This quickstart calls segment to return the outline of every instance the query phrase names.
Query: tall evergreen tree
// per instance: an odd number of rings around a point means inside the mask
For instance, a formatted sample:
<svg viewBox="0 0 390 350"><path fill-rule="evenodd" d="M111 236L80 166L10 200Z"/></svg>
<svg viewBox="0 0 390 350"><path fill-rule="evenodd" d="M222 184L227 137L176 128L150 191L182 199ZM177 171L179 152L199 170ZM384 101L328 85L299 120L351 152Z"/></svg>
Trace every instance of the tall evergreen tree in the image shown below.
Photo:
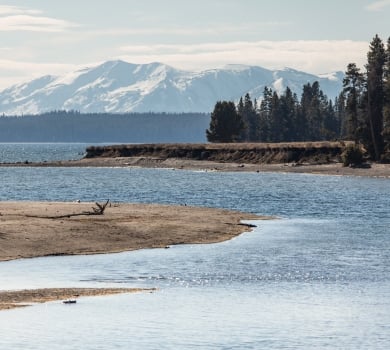
<svg viewBox="0 0 390 350"><path fill-rule="evenodd" d="M274 91L271 98L270 105L270 124L269 137L271 142L280 142L282 137L281 136L281 127L282 121L280 109L280 100L278 95L276 91Z"/></svg>
<svg viewBox="0 0 390 350"><path fill-rule="evenodd" d="M255 106L248 92L244 97L244 101L241 96L238 106L238 112L241 116L244 123L244 130L240 136L240 140L245 141L253 142L259 140L258 133L258 115Z"/></svg>
<svg viewBox="0 0 390 350"><path fill-rule="evenodd" d="M214 110L211 115L210 127L206 130L206 134L208 141L213 142L235 142L238 138L244 127L242 119L238 112L234 103L230 101L220 101L216 103Z"/></svg>
<svg viewBox="0 0 390 350"><path fill-rule="evenodd" d="M356 142L358 141L359 119L359 109L361 106L361 101L363 94L365 80L363 75L358 68L355 63L350 63L347 67L343 81L343 93L346 98L345 104L346 120L345 130L347 138L355 141Z"/></svg>
<svg viewBox="0 0 390 350"><path fill-rule="evenodd" d="M323 138L327 140L332 140L337 139L340 133L340 124L338 120L337 116L332 100L328 100L327 106L324 112L323 120L323 124L322 137Z"/></svg>
<svg viewBox="0 0 390 350"><path fill-rule="evenodd" d="M367 53L368 62L366 66L367 72L368 123L370 128L371 140L371 145L368 145L368 149L375 160L379 160L383 150L383 137L382 133L383 129L383 118L384 96L384 86L383 82L384 72L384 67L386 59L384 44L377 34L371 42L368 54Z"/></svg>
<svg viewBox="0 0 390 350"><path fill-rule="evenodd" d="M307 126L305 138L313 141L319 139L321 125L320 112L321 114L320 105L320 91L318 82L315 82L312 84L309 83L303 86L303 92L301 98L301 112Z"/></svg>
<svg viewBox="0 0 390 350"><path fill-rule="evenodd" d="M244 116L244 103L242 95L237 105L237 112L241 117L243 123L243 127L240 133L237 138L237 141L242 142L246 142L244 141L248 138L247 137L248 126Z"/></svg>
<svg viewBox="0 0 390 350"><path fill-rule="evenodd" d="M259 117L259 141L266 142L270 141L271 118L271 114L272 98L273 92L271 88L265 87L263 93L263 98L260 104Z"/></svg>
<svg viewBox="0 0 390 350"><path fill-rule="evenodd" d="M345 95L342 91L337 98L336 96L335 103L335 112L339 127L339 132L338 136L341 138L345 138L347 134L346 128L347 130L346 121L346 113L345 108L346 100Z"/></svg>
<svg viewBox="0 0 390 350"><path fill-rule="evenodd" d="M279 141L291 141L295 140L295 127L297 111L296 98L289 87L287 87L284 93L280 98L279 103L279 112L278 110L279 118Z"/></svg>
<svg viewBox="0 0 390 350"><path fill-rule="evenodd" d="M252 101L250 96L248 92L244 98L244 106L248 127L248 141L255 142L253 141L258 141L258 115L256 110L255 105Z"/></svg>

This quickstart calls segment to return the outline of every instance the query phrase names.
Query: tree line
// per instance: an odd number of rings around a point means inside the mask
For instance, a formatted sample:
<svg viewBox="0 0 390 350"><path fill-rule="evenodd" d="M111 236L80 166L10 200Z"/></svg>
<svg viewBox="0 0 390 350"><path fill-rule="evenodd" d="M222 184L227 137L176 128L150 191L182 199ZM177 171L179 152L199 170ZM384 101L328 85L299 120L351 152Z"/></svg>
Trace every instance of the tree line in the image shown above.
<svg viewBox="0 0 390 350"><path fill-rule="evenodd" d="M343 83L343 89L335 100L328 99L321 89L318 82L308 83L303 86L300 98L287 87L283 93L279 94L268 87L264 88L262 101L252 100L249 94L242 97L237 105L231 101L218 101L211 115L210 125L206 132L207 139L211 142L283 142L306 141L343 140L352 140L363 145L372 159L379 160L384 160L384 154L390 152L390 37L386 47L377 34L370 43L364 73L359 69L355 63L348 64Z"/></svg>

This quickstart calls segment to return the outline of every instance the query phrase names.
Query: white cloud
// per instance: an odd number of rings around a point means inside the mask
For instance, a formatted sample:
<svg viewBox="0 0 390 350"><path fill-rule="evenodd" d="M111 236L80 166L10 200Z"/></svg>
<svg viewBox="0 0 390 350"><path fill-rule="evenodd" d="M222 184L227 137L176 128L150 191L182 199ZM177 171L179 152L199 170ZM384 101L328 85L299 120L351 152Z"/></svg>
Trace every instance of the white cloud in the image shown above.
<svg viewBox="0 0 390 350"><path fill-rule="evenodd" d="M340 41L269 41L247 42L214 43L187 45L153 45L149 46L139 45L121 47L122 54L120 58L137 63L159 61L184 69L201 69L235 63L263 66L267 68L278 68L289 67L317 74L339 70L345 70L348 63L354 62L363 67L368 47L368 42Z"/></svg>
<svg viewBox="0 0 390 350"><path fill-rule="evenodd" d="M46 75L58 75L67 73L76 69L80 68L79 66L70 64L45 63L41 63L22 61L16 61L8 59L0 59L0 75L2 78L0 81L0 90L4 89L18 83L26 82L26 81Z"/></svg>
<svg viewBox="0 0 390 350"><path fill-rule="evenodd" d="M9 15L27 14L34 15L42 14L42 11L39 10L29 9L22 7L13 6L5 5L0 5L0 16Z"/></svg>
<svg viewBox="0 0 390 350"><path fill-rule="evenodd" d="M23 8L25 7L7 6L0 6L0 31L20 31L43 32L60 32L76 26L75 24L64 20L42 16L42 12L38 10Z"/></svg>
<svg viewBox="0 0 390 350"><path fill-rule="evenodd" d="M366 6L366 9L369 11L373 11L375 12L380 11L385 7L390 6L390 0L381 0L372 3Z"/></svg>

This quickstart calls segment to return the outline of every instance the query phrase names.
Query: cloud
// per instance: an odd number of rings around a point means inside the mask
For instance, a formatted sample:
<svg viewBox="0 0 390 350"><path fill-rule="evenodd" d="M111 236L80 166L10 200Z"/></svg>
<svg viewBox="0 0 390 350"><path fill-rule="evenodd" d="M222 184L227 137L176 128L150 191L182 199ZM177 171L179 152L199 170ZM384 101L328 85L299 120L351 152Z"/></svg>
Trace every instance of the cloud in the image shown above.
<svg viewBox="0 0 390 350"><path fill-rule="evenodd" d="M268 41L246 42L212 43L188 45L144 45L124 46L120 48L122 54L120 58L137 63L160 61L184 69L203 69L207 67L214 67L234 63L263 66L274 69L289 67L317 74L339 70L345 70L348 63L354 62L363 67L368 47L368 42L338 41L322 40L324 41Z"/></svg>
<svg viewBox="0 0 390 350"><path fill-rule="evenodd" d="M79 66L70 64L52 63L40 63L24 61L19 61L8 59L0 59L0 75L2 78L0 82L0 90L4 89L18 83L22 83L45 75L58 75L67 73L80 68Z"/></svg>
<svg viewBox="0 0 390 350"><path fill-rule="evenodd" d="M368 11L372 11L375 12L380 11L385 7L390 6L390 0L381 0L372 3L366 6L366 8Z"/></svg>
<svg viewBox="0 0 390 350"><path fill-rule="evenodd" d="M42 11L39 10L29 9L22 7L13 6L5 5L0 5L0 16L9 15L28 14L33 15L42 14Z"/></svg>
<svg viewBox="0 0 390 350"><path fill-rule="evenodd" d="M0 6L0 31L19 31L42 32L61 32L73 27L77 26L70 22L64 20L43 16L42 11L13 6Z"/></svg>
<svg viewBox="0 0 390 350"><path fill-rule="evenodd" d="M155 38L154 42L160 40L164 36L169 37L171 42L172 37L181 38L179 37L196 38L197 41L201 37L209 38L213 36L217 38L228 35L235 35L238 33L251 33L256 32L260 27L264 30L274 30L288 27L292 23L285 21L258 21L256 22L248 22L231 25L221 24L216 23L205 26L184 26L176 25L172 23L165 26L157 26L153 23L149 25L140 26L129 24L129 27L113 27L101 29L96 29L90 30L86 29L79 33L78 39L83 40L87 40L91 38L114 37L129 37L131 36L139 38L141 37L150 42L150 38ZM158 22L156 18L155 22Z"/></svg>

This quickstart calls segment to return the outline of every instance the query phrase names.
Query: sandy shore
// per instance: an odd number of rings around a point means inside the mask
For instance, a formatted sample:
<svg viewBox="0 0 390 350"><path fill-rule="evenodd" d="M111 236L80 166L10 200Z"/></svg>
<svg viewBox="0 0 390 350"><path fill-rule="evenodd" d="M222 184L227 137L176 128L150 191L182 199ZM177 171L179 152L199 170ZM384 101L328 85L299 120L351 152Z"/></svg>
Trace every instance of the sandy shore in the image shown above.
<svg viewBox="0 0 390 350"><path fill-rule="evenodd" d="M126 251L145 248L159 248L177 244L213 243L227 240L246 231L250 231L250 227L241 223L240 220L262 219L255 215L219 209L183 206L175 206L136 204L116 204L108 205L103 215L72 215L92 211L93 203L23 202L0 202L0 261L43 256L60 255L91 254Z"/></svg>
<svg viewBox="0 0 390 350"><path fill-rule="evenodd" d="M47 289L21 290L15 291L0 291L0 310L5 310L20 307L28 306L35 303L42 303L59 300L63 301L68 300L76 300L80 297L86 297L108 295L124 293L133 293L145 291L151 292L155 289L122 288L49 288Z"/></svg>
<svg viewBox="0 0 390 350"><path fill-rule="evenodd" d="M203 161L174 158L163 159L148 157L119 157L117 158L102 158L82 159L78 161L71 161L67 163L71 166L109 167L134 167L157 168L167 168L189 170L218 171L225 172L271 172L294 173L301 173L329 175L357 176L390 178L390 164L380 164L376 163L372 164L367 168L358 168L344 167L342 163L316 164L304 164L298 165L294 163L266 164L256 164L244 163ZM67 162L60 162L65 165Z"/></svg>
<svg viewBox="0 0 390 350"><path fill-rule="evenodd" d="M345 167L340 163L316 164L303 163L298 165L295 163L256 164L246 163L224 162L206 161L178 158L138 157L98 157L94 158L86 158L81 160L33 163L0 164L1 168L10 166L23 167L123 167L161 168L208 171L235 172L270 172L293 173L302 173L327 175L356 176L390 178L390 164L382 164L374 163L366 168L357 168Z"/></svg>
<svg viewBox="0 0 390 350"><path fill-rule="evenodd" d="M43 256L60 255L92 254L118 252L146 248L167 248L171 245L190 243L211 243L224 241L251 229L250 225L242 224L240 220L262 219L266 218L234 211L197 207L136 204L109 204L102 215L83 215L94 212L95 203L21 202L0 202L0 261ZM55 289L24 290L20 291L0 291L0 310L13 308L30 304L88 296L135 292L142 289L59 288Z"/></svg>

